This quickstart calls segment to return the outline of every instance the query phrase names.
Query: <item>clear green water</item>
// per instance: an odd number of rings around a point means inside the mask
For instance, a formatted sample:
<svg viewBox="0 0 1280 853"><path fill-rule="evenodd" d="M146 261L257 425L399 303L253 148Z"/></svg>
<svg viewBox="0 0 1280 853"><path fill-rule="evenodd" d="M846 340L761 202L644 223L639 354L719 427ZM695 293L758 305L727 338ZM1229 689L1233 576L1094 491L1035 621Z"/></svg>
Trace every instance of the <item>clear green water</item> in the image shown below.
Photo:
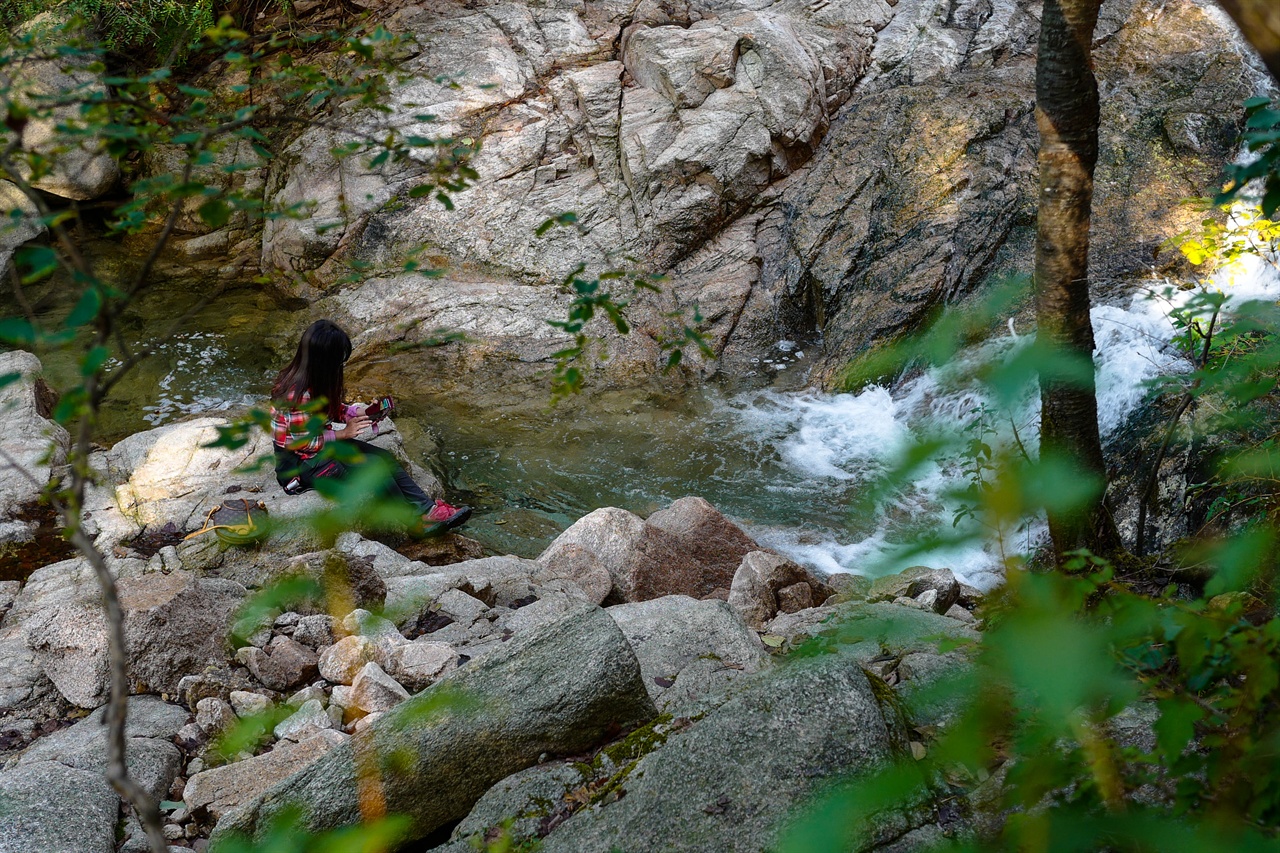
<svg viewBox="0 0 1280 853"><path fill-rule="evenodd" d="M702 495L732 516L749 524L826 532L849 524L844 509L848 496L843 488L812 489L794 481L770 441L745 429L729 397L710 389L686 395L616 394L550 407L550 394L518 413L485 411L451 400L418 396L408 379L396 383L394 370L390 387L399 388L397 417L410 452L443 476L453 499L477 508L467 532L495 552L536 556L555 535L584 514L603 506L620 506L645 515L686 494ZM131 434L199 412L232 412L263 401L274 373L291 354L305 315L288 312L253 285L227 289L216 301L180 323L172 340L160 341L161 333L199 301L213 283L198 278L187 281L169 279L148 291L121 322L121 336L130 348L151 347L156 351L116 387L102 413L97 439L105 446ZM55 328L71 309L79 293L68 281L56 280L28 289L40 322ZM47 379L56 388L66 388L77 379L76 348L41 353ZM0 296L0 316L18 312L11 291ZM422 374L406 368L405 377Z"/></svg>

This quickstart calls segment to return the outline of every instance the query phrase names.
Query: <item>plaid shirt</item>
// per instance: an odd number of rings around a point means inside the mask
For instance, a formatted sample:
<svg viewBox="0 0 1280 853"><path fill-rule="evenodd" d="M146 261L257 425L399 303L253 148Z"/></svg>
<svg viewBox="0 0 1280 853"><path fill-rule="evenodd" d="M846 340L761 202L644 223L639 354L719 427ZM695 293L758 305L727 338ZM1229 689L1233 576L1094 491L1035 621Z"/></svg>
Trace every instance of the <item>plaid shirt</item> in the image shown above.
<svg viewBox="0 0 1280 853"><path fill-rule="evenodd" d="M333 429L327 427L318 436L307 427L314 415L301 409L291 408L279 408L273 405L271 410L272 418L272 437L274 445L278 448L291 450L303 459L311 458L320 452L326 442L334 440L336 436ZM299 404L304 406L310 401L310 394L305 392Z"/></svg>

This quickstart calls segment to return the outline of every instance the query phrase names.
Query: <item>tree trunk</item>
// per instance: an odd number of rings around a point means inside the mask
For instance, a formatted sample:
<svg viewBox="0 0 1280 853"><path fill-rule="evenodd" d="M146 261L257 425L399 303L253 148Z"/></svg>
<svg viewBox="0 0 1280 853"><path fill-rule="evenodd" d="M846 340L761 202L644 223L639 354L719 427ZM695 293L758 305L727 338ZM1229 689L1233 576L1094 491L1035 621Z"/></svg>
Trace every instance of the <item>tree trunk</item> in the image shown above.
<svg viewBox="0 0 1280 853"><path fill-rule="evenodd" d="M1280 4L1273 0L1218 0L1218 4L1235 22L1246 40L1257 50L1275 81L1280 84Z"/></svg>
<svg viewBox="0 0 1280 853"><path fill-rule="evenodd" d="M1039 337L1056 353L1088 361L1087 382L1058 369L1041 370L1041 458L1066 461L1073 477L1084 477L1096 486L1086 505L1069 510L1053 507L1049 513L1050 532L1056 556L1085 547L1103 555L1118 550L1118 536L1102 501L1105 485L1105 469L1097 420L1097 405L1092 368L1094 341L1090 318L1088 259L1093 177L1098 154L1099 98L1092 66L1092 39L1102 0L1045 0L1037 61L1037 122L1041 138L1038 161L1040 188L1035 272Z"/></svg>

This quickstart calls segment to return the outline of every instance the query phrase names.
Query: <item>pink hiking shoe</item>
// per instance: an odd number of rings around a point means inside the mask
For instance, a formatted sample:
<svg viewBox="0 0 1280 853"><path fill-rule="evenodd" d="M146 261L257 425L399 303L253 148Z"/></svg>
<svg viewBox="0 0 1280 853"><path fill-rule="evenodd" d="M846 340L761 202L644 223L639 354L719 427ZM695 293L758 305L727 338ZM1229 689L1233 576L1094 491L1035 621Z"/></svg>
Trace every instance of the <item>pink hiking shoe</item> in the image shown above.
<svg viewBox="0 0 1280 853"><path fill-rule="evenodd" d="M437 498L432 509L422 516L423 526L418 535L427 538L438 536L463 524L467 521L472 513L472 508L468 506L456 507L448 504Z"/></svg>

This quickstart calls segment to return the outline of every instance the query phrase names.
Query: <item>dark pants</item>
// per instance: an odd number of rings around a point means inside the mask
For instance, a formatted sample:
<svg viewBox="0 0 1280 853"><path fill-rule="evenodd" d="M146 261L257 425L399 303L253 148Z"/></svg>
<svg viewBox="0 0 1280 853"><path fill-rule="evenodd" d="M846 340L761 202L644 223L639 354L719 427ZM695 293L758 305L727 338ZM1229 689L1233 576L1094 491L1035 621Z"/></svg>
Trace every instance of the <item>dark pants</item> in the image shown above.
<svg viewBox="0 0 1280 853"><path fill-rule="evenodd" d="M353 453L344 452L337 454L343 462L326 453L307 459L300 458L296 453L279 447L275 448L277 481L287 492L297 493L313 489L317 478L345 478L378 459L377 464L390 472L390 477L384 487L384 494L389 497L403 499L424 514L433 508L434 502L409 475L390 452L363 441L352 439L339 439L334 442L343 445L349 451L358 451L362 459L352 459ZM289 488L295 477L298 481L296 488Z"/></svg>

